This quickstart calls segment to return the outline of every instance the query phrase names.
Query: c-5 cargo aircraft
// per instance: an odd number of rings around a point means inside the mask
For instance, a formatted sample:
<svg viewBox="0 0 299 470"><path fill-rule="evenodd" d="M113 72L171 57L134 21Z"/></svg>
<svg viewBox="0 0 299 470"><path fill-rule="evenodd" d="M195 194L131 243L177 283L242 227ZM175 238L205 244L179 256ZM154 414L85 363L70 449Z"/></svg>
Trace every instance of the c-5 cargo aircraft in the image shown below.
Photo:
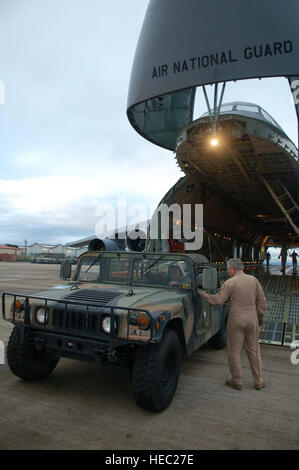
<svg viewBox="0 0 299 470"><path fill-rule="evenodd" d="M161 202L170 206L174 204L203 204L204 218L204 242L200 252L216 261L223 261L227 257L241 257L244 261L259 262L264 260L266 245L285 244L299 246L299 175L298 150L277 122L259 105L241 102L223 103L219 113L216 138L212 136L209 112L182 129L177 136L176 158L179 165L186 176L182 178L170 189ZM128 236L116 237L111 241L108 236L102 239L91 237L71 243L71 246L89 245L89 249L127 250L140 251L184 251L184 240L172 240L172 230L168 246L159 239L152 240L148 238L145 243L146 233L151 221L145 221L140 228L143 236L134 241ZM118 234L125 232L125 228L118 230Z"/></svg>

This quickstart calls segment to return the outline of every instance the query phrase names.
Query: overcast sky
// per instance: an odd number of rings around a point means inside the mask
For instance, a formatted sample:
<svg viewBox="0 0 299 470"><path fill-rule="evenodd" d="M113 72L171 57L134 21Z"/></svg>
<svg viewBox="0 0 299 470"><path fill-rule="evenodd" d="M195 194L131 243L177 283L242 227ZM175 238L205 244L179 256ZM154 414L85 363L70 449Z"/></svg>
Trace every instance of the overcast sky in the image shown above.
<svg viewBox="0 0 299 470"><path fill-rule="evenodd" d="M170 187L183 175L176 165L173 153L159 148L139 136L129 123L126 116L126 104L131 68L138 39L148 0L0 0L0 80L5 84L5 104L0 105L1 160L0 183L0 243L23 243L27 237L29 244L36 242L64 243L93 234L97 221L97 209L102 202L117 203L119 197L125 197L129 203L143 203L150 207L157 205ZM224 101L242 100L259 103L275 118L297 145L297 121L289 87L286 79L267 79L232 83L228 85ZM195 119L206 111L202 91L198 90Z"/></svg>

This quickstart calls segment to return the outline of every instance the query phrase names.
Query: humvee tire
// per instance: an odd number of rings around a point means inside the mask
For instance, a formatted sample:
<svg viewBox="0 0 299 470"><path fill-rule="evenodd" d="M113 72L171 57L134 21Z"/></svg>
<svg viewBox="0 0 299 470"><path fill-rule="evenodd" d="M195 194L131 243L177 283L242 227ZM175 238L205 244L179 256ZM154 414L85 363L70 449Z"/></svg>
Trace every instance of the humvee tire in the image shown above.
<svg viewBox="0 0 299 470"><path fill-rule="evenodd" d="M209 345L214 349L221 349L225 348L226 344L227 336L227 325L228 313L226 309L224 309L223 312L224 317L220 328L216 335L213 336L208 342Z"/></svg>
<svg viewBox="0 0 299 470"><path fill-rule="evenodd" d="M36 350L33 345L27 343L24 335L24 331L15 326L10 336L7 348L7 359L8 365L12 373L18 377L26 381L35 381L40 380L48 376L54 369L58 362L59 358L55 357L49 353Z"/></svg>
<svg viewBox="0 0 299 470"><path fill-rule="evenodd" d="M136 403L142 408L152 411L161 412L170 404L174 395L177 385L180 371L181 355L181 351L180 342L177 334L173 330L166 330L160 343L141 346L137 349L133 368L132 383L133 391Z"/></svg>

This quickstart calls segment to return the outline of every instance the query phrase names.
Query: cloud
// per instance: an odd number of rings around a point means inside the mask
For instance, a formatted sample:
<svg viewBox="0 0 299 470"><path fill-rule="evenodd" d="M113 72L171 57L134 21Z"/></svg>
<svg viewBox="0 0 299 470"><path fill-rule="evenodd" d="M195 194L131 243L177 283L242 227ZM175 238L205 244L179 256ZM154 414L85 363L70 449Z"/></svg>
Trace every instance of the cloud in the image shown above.
<svg viewBox="0 0 299 470"><path fill-rule="evenodd" d="M170 153L157 149L156 155L151 145L138 136L129 124L126 115L126 101L131 69L139 32L148 0L132 0L129 4L120 0L104 4L96 0L83 1L55 0L26 0L20 3L14 0L1 2L0 41L6 46L1 49L1 77L6 87L6 104L0 108L1 149L0 182L0 237L3 242L23 242L25 236L33 241L38 239L59 241L63 238L86 235L93 231L96 223L95 209L103 200L116 201L119 195L124 195L131 201L142 201L147 204L159 201L167 190L180 176Z"/></svg>
<svg viewBox="0 0 299 470"><path fill-rule="evenodd" d="M126 114L126 105L131 69L140 30L149 0L138 0L105 2L101 0L22 0L2 0L0 22L1 61L0 80L4 82L6 95L5 105L0 105L0 243L22 243L26 237L30 242L41 241L57 243L87 236L93 233L97 221L96 210L103 201L115 204L120 196L126 197L129 204L140 202L148 207L159 202L172 185L183 175L177 167L172 153L159 148L143 139L129 124ZM260 102L278 121L293 138L297 132L290 91L280 94L280 85L263 80L256 85L252 82L228 85L225 101L241 99ZM205 112L203 96L198 92L196 117Z"/></svg>
<svg viewBox="0 0 299 470"><path fill-rule="evenodd" d="M86 167L81 169L81 175L55 175L40 177L27 177L22 179L0 180L0 240L4 243L10 240L21 244L25 238L35 241L39 240L57 242L70 241L75 238L80 238L94 233L98 218L97 214L102 204L109 203L116 208L120 198L124 198L129 206L135 204L144 204L149 217L153 211L153 206L157 205L168 190L178 179L182 174L177 168L171 154L162 151L163 157L159 165L151 164L151 154L143 154L139 166L132 167L125 162L109 161L93 168ZM24 155L24 162L28 161L33 156Z"/></svg>

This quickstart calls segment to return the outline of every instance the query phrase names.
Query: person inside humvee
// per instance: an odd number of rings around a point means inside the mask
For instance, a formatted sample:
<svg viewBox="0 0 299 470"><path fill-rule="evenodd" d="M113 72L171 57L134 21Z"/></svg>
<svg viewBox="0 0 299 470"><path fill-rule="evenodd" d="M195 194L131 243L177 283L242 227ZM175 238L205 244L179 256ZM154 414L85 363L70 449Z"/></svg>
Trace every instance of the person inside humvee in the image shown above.
<svg viewBox="0 0 299 470"><path fill-rule="evenodd" d="M181 268L175 263L169 265L168 270L168 285L174 287L178 286L182 286L182 284L186 283L186 277L183 272Z"/></svg>

